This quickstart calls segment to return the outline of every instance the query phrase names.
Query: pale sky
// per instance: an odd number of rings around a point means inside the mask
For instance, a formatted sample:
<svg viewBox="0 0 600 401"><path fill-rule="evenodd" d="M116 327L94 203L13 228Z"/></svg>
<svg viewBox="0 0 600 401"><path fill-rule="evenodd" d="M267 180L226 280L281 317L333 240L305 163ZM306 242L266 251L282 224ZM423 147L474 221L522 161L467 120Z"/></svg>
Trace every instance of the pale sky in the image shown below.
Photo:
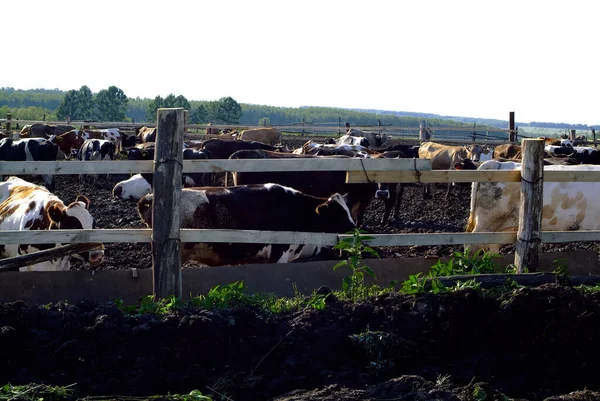
<svg viewBox="0 0 600 401"><path fill-rule="evenodd" d="M320 0L214 0L206 1L102 0L21 0L2 3L3 61L0 70L0 86L21 89L42 88L68 90L88 85L94 93L115 84L130 97L182 95L189 100L217 100L228 95L239 102L283 107L316 106L392 110L507 120L511 110L519 123L533 121L600 124L598 3L591 0L554 1L512 0L493 1L441 0L340 1Z"/></svg>

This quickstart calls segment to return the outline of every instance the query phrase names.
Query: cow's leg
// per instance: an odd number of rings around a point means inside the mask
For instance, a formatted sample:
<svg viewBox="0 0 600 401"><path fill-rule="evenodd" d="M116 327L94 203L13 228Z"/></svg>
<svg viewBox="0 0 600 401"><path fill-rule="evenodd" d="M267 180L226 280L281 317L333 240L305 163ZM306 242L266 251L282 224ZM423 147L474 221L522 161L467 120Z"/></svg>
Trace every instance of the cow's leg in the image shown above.
<svg viewBox="0 0 600 401"><path fill-rule="evenodd" d="M450 195L452 183L450 182L449 181L447 188L447 190L445 196L445 200L449 200L448 199Z"/></svg>
<svg viewBox="0 0 600 401"><path fill-rule="evenodd" d="M432 197L431 193L431 189L430 185L432 184L422 184L423 186L423 199L431 199Z"/></svg>
<svg viewBox="0 0 600 401"><path fill-rule="evenodd" d="M393 184L387 184L387 189L389 194L387 199L385 199L385 208L383 216L380 222L382 224L387 224L391 211L395 204L397 200L396 192L396 188L397 184L391 183Z"/></svg>
<svg viewBox="0 0 600 401"><path fill-rule="evenodd" d="M404 186L401 182L397 184L396 195L395 194L396 198L395 204L394 213L392 217L394 219L398 219L399 215L399 209L402 199Z"/></svg>

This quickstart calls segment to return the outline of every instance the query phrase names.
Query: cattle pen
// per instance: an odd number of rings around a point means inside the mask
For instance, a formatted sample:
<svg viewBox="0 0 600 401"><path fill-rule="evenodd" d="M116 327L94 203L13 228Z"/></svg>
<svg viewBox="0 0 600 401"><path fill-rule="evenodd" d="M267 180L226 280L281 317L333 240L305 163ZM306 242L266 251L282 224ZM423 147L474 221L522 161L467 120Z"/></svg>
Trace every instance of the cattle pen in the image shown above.
<svg viewBox="0 0 600 401"><path fill-rule="evenodd" d="M151 242L171 245L165 246L153 246L153 279L155 296L164 297L173 294L182 297L181 270L178 247L181 242L207 242L335 245L349 234L330 234L320 233L242 230L180 229L178 217L178 193L182 190L173 182L181 182L181 172L208 173L216 172L297 171L347 171L347 183L382 182L390 183L509 182L521 182L525 193L532 193L528 207L535 208L541 204L540 181L522 177L520 171L447 171L431 170L431 161L420 159L338 159L302 160L204 160L182 161L180 149L185 129L183 109L159 109L158 114L157 152L154 161L82 162L57 161L53 162L0 162L1 175L46 174L84 174L153 173L155 177L154 198L163 201L161 212L163 224L155 224L153 229L108 229L29 231L0 231L0 244L41 243ZM525 243L555 243L579 241L600 241L600 231L563 231L541 232L541 238L536 238L540 223L534 219L535 213L529 213L522 208L521 227L532 227L518 232L397 234L374 234L368 244L374 246L395 246L469 244L492 243L496 244ZM592 172L569 172L545 171L542 180L557 182L599 182L600 176ZM534 270L538 249L534 246L522 246L517 248L515 263L521 270L525 267ZM539 160L539 140L525 139L524 144L524 166L533 165ZM542 174L534 169L533 174ZM78 275L82 272L67 272ZM535 183L536 188L527 186ZM523 171L530 171L526 166Z"/></svg>

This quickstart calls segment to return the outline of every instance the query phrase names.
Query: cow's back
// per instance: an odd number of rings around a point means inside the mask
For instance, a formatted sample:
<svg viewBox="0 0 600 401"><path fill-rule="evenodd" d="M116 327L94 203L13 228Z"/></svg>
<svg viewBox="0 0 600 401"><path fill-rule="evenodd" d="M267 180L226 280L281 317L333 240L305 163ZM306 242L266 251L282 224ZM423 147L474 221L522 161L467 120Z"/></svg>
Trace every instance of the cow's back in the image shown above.
<svg viewBox="0 0 600 401"><path fill-rule="evenodd" d="M261 142L269 145L274 146L281 143L282 134L280 130L273 128L257 128L255 129L243 130L239 137L240 140L253 141Z"/></svg>

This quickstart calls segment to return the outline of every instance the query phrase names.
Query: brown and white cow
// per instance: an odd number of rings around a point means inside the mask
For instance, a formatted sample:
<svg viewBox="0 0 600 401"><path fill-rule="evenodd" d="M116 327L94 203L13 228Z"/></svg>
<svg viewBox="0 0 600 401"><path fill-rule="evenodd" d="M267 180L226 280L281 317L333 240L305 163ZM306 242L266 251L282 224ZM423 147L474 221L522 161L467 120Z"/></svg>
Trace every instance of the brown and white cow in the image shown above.
<svg viewBox="0 0 600 401"><path fill-rule="evenodd" d="M370 201L374 196L378 185L373 183L355 184L346 184L346 171L303 171L301 172L233 172L233 185L252 184L275 183L294 188L306 194L319 197L328 197L335 193L348 194L348 205L353 219L360 226L363 214ZM295 159L318 158L346 158L346 156L319 156L290 154L257 149L259 150L240 150L231 155L230 159Z"/></svg>
<svg viewBox="0 0 600 401"><path fill-rule="evenodd" d="M559 231L600 230L600 205L597 201L600 191L600 183L590 182L543 182L542 231ZM517 231L519 217L521 184L517 182L481 182L472 184L471 195L470 214L466 228L466 232L496 232ZM493 160L482 163L477 170L521 170L521 163L513 162L500 162ZM592 165L551 165L543 167L545 171L592 171L600 173L600 166ZM474 251L481 249L495 253L499 252L500 244L464 245Z"/></svg>
<svg viewBox="0 0 600 401"><path fill-rule="evenodd" d="M520 145L512 144L502 144L495 147L493 154L493 158L519 159L523 158L522 157L522 149Z"/></svg>
<svg viewBox="0 0 600 401"><path fill-rule="evenodd" d="M82 130L74 129L66 133L57 136L51 139L52 142L58 145L61 150L68 159L72 155L74 151L79 149L87 139L94 139L107 140L115 143L117 151L122 151L122 136L118 128L112 128L111 129L89 130Z"/></svg>
<svg viewBox="0 0 600 401"><path fill-rule="evenodd" d="M344 197L336 193L327 198L314 197L300 192L294 189L276 184L269 183L257 185L248 185L225 188L221 187L204 187L183 189L181 196L181 228L312 232L329 233L346 233L355 227ZM252 244L210 243L183 243L182 248L182 261L193 260L210 266L256 262L261 263L285 263L314 256L320 252L321 246L305 244ZM153 195L147 194L138 203L138 213L148 227L152 227L152 211Z"/></svg>
<svg viewBox="0 0 600 401"><path fill-rule="evenodd" d="M11 177L5 181L0 183L0 230L19 230L82 229L95 229L94 219L88 211L89 199L80 194L73 203L66 205L56 196L43 187L28 182L16 177ZM0 246L0 258L12 257L55 247L61 244L5 244ZM70 266L70 256L66 256L59 259L39 263L21 268L20 271L47 271L68 270ZM85 260L95 266L103 260L104 250L96 250L74 256Z"/></svg>
<svg viewBox="0 0 600 401"><path fill-rule="evenodd" d="M480 145L454 146L441 144L433 142L423 142L419 149L419 159L431 159L432 170L450 170L454 169L454 165L465 159L470 159L474 161L479 161L480 156L484 148ZM429 184L424 184L423 189L423 198L431 198ZM451 190L452 183L449 183L445 197L448 198Z"/></svg>
<svg viewBox="0 0 600 401"><path fill-rule="evenodd" d="M136 130L136 135L138 143L155 142L156 140L157 128L155 127L148 127L144 126L137 129Z"/></svg>
<svg viewBox="0 0 600 401"><path fill-rule="evenodd" d="M238 137L236 138L240 140L260 142L272 146L274 146L281 143L282 134L281 131L275 128L256 128L242 131Z"/></svg>

